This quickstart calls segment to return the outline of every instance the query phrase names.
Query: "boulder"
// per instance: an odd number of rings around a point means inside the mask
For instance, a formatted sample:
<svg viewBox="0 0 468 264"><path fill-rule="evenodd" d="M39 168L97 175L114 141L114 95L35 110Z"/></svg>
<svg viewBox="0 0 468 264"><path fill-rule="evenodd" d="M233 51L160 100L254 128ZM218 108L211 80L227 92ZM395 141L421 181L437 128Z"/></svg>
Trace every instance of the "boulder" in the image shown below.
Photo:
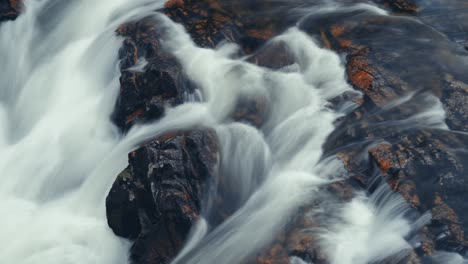
<svg viewBox="0 0 468 264"><path fill-rule="evenodd" d="M194 130L170 133L157 138L129 154L129 166L119 175L106 200L107 216L109 225L116 234L136 241L131 250L131 257L134 263L168 263L182 247L185 239L192 225L199 217L203 196L206 191L206 185L215 178L219 147L215 132L210 129L198 129Z"/></svg>
<svg viewBox="0 0 468 264"><path fill-rule="evenodd" d="M160 33L155 22L150 19L144 19L139 21L123 25L116 32L125 38L119 54L121 61L120 67L121 71L120 84L121 84L120 91L112 118L115 124L124 132L128 131L133 124L148 122L158 119L163 115L166 107L173 106L183 103L186 95L194 92L194 86L185 75L180 64L176 58L162 49L160 41Z"/></svg>

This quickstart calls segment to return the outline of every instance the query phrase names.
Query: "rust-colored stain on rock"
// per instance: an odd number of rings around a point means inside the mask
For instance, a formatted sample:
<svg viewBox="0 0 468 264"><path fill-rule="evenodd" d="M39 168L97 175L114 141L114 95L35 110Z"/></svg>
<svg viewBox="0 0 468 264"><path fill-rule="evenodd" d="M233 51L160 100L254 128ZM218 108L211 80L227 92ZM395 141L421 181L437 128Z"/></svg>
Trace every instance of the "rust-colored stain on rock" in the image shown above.
<svg viewBox="0 0 468 264"><path fill-rule="evenodd" d="M368 91L372 88L374 79L370 72L371 72L368 62L364 58L357 56L352 56L348 62L346 68L348 76L352 84L357 88L364 91Z"/></svg>
<svg viewBox="0 0 468 264"><path fill-rule="evenodd" d="M182 7L184 4L184 0L169 0L164 4L165 8Z"/></svg>

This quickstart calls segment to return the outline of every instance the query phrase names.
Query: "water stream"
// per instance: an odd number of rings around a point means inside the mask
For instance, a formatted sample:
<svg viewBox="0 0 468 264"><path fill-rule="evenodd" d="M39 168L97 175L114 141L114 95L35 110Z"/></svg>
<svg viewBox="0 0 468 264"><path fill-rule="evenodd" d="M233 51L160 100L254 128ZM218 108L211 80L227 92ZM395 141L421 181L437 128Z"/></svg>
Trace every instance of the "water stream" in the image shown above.
<svg viewBox="0 0 468 264"><path fill-rule="evenodd" d="M323 186L339 179L335 172L344 169L334 158L322 159L322 145L335 127L334 121L356 106L350 99L332 108L330 100L347 92L359 96L346 81L343 60L339 55L321 47L317 41L294 26L271 41L284 43L295 59L294 65L278 70L271 70L248 63L246 58L236 58L236 46L227 43L214 50L197 47L181 26L152 11L163 6L163 1L137 0L78 0L74 1L28 0L25 4L25 12L16 21L1 23L0 28L0 60L5 66L0 74L0 170L3 174L0 189L0 211L5 212L0 219L0 262L15 264L76 264L80 263L119 264L127 263L130 243L115 236L106 224L104 200L116 176L127 164L127 154L146 139L171 131L200 125L215 128L221 144L220 171L237 193L232 198L236 211L228 220L217 226L211 225L210 216L215 207L204 206L201 220L195 225L184 249L172 263L241 263L270 243L297 209L321 196ZM180 60L185 72L201 91L202 98L168 110L164 118L151 124L135 126L123 137L109 119L119 91L118 51L122 41L114 32L119 24L149 15L165 27L164 47ZM383 261L395 262L413 246L408 237L413 230L430 221L430 214L407 219L408 206L402 198L382 186L370 197L361 192L348 203L330 205L320 209L334 212L329 222L319 231L322 246L332 264L361 264ZM258 129L250 125L231 121L229 117L240 97L245 98L263 98L272 108L265 123ZM434 127L445 129L443 108L432 108L396 125L408 124ZM374 6L360 5L351 8L386 14ZM440 253L435 259L444 260L463 261L457 256ZM333 5L326 4L321 12L328 12ZM290 263L303 263L299 258L293 258ZM133 70L144 70L144 65Z"/></svg>

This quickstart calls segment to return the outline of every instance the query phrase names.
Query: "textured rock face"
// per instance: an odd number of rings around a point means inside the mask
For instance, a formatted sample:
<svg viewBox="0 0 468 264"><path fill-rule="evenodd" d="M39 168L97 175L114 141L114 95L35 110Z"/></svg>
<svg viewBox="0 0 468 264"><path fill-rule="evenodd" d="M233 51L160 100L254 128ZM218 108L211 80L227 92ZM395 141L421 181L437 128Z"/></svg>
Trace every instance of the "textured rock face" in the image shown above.
<svg viewBox="0 0 468 264"><path fill-rule="evenodd" d="M14 20L19 15L22 2L21 0L0 0L0 23L1 21L10 20Z"/></svg>
<svg viewBox="0 0 468 264"><path fill-rule="evenodd" d="M429 255L433 249L465 252L467 245L468 237L464 232L467 228L467 217L468 207L465 201L468 199L468 180L464 175L468 173L465 168L468 155L464 152L457 152L457 146L465 146L468 142L468 138L442 131L420 131L412 133L405 133L400 136L397 141L381 144L369 150L371 158L376 161L392 189L399 192L414 207L424 211L432 211L432 222L428 229L432 235L431 247L424 248Z"/></svg>
<svg viewBox="0 0 468 264"><path fill-rule="evenodd" d="M175 0L166 2L164 13L173 20L184 25L194 41L199 45L203 47L214 47L221 42L226 40L231 42L238 43L242 48L244 52L248 53L260 47L260 45L273 36L276 29L271 17L266 17L260 18L257 11L272 7L271 1L240 1L206 0L202 1L194 0L185 0L181 1Z"/></svg>
<svg viewBox="0 0 468 264"><path fill-rule="evenodd" d="M365 12L345 12L336 17L321 18L304 23L304 28L313 34L320 35L325 44L332 49L347 54L347 72L350 83L365 94L361 106L339 122L337 128L328 141L325 148L332 153L334 149L341 149L338 154L345 163L351 175L360 175L365 186L369 180L369 165L361 163L356 154L369 149L370 161L377 164L393 191L401 193L410 204L421 212L431 211L434 219L425 232L425 240L416 253L422 255L431 254L435 250L447 250L466 254L468 242L466 234L468 219L466 213L467 207L462 201L467 200L468 180L466 169L468 156L456 146L466 146L468 139L466 135L434 128L434 118L438 113L423 108L431 105L430 109L435 110L439 101L442 107L438 112L445 112L445 122L451 130L466 132L467 116L465 110L468 106L466 98L466 63L458 59L466 57L466 52L462 50L455 39L448 38L432 27L405 18L376 16ZM410 119L415 113L431 113L424 118ZM365 145L374 140L385 141L375 146ZM426 23L434 23L438 19L432 18ZM410 94L414 95L406 97L406 101L400 98ZM429 94L434 98L426 102ZM423 39L432 39L424 43Z"/></svg>
<svg viewBox="0 0 468 264"><path fill-rule="evenodd" d="M123 131L127 131L133 124L146 122L158 119L164 114L164 110L166 106L174 106L180 104L184 101L184 97L193 92L193 86L182 71L181 66L175 58L163 50L159 41L160 35L157 27L154 22L148 19L144 19L135 23L127 24L120 27L116 33L126 38L120 51L121 66L121 74L120 81L121 85L120 92L113 116L113 120L118 127Z"/></svg>
<svg viewBox="0 0 468 264"><path fill-rule="evenodd" d="M136 239L131 251L131 256L134 263L167 263L175 256L182 246L185 238L193 224L198 218L206 184L213 179L219 150L217 139L214 131L207 129L202 129L184 132L178 132L162 136L129 154L129 167L119 175L111 190L106 202L107 213L109 225L116 234L131 239Z"/></svg>

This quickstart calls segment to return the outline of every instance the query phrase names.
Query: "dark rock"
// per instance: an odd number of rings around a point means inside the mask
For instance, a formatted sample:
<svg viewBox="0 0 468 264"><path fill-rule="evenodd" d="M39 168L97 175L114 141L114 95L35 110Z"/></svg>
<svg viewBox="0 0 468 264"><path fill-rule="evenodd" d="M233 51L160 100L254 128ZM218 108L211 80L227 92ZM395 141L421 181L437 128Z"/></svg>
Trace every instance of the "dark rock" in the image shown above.
<svg viewBox="0 0 468 264"><path fill-rule="evenodd" d="M134 263L167 263L178 253L193 223L198 219L206 184L213 179L219 150L217 138L214 131L207 129L200 129L184 132L177 132L168 134L158 138L129 154L129 167L121 173L112 188L106 201L107 213L109 225L117 235L136 240L131 251Z"/></svg>
<svg viewBox="0 0 468 264"><path fill-rule="evenodd" d="M416 0L420 11L415 14L421 21L433 27L443 34L445 34L448 38L456 43L460 44L462 49L468 42L468 14L466 10L468 7L468 2L461 0Z"/></svg>
<svg viewBox="0 0 468 264"><path fill-rule="evenodd" d="M445 111L447 116L447 124L451 129L466 132L468 132L468 84L455 80L448 75L446 86L443 92L441 100L444 106Z"/></svg>
<svg viewBox="0 0 468 264"><path fill-rule="evenodd" d="M468 144L468 138L458 135L436 130L428 130L412 133L402 134L398 140L388 144L381 144L369 150L371 157L379 166L382 172L386 175L388 183L394 191L398 191L412 206L422 211L432 211L433 221L429 228L435 240L435 246L438 250L461 251L467 250L468 238L464 231L468 229L468 205L464 202L468 197L468 179L465 167L468 160L468 154L456 151L457 146ZM440 232L435 226L447 226L444 239L435 239L440 236Z"/></svg>
<svg viewBox="0 0 468 264"><path fill-rule="evenodd" d="M11 20L15 20L18 16L21 10L22 4L22 0L0 0L0 22L2 21Z"/></svg>
<svg viewBox="0 0 468 264"><path fill-rule="evenodd" d="M215 47L219 44L226 41L239 44L245 54L252 53L282 29L278 25L278 19L272 19L272 16L259 16L259 12L272 8L274 2L270 1L236 1L214 0L172 0L166 2L163 12L171 19L183 25L191 36L195 43L202 47Z"/></svg>
<svg viewBox="0 0 468 264"><path fill-rule="evenodd" d="M150 197L144 197L145 193L145 189L143 184L140 179L134 177L130 166L123 170L119 175L114 183L110 192L106 200L106 212L108 223L109 225L116 235L131 239L137 238L141 231L141 225L139 217L139 209L141 201L151 201Z"/></svg>
<svg viewBox="0 0 468 264"><path fill-rule="evenodd" d="M385 4L389 5L391 9L397 12L406 12L413 13L418 11L418 8L415 0L385 0Z"/></svg>
<svg viewBox="0 0 468 264"><path fill-rule="evenodd" d="M349 174L360 177L362 185L367 188L372 176L372 164L376 163L394 192L398 192L415 208L421 213L431 210L433 217L432 223L420 231L424 238L422 243L415 253L423 256L430 255L436 250L444 250L462 253L466 252L468 243L465 233L468 228L467 207L462 201L467 200L468 180L465 167L468 163L468 155L456 146L466 146L468 138L464 134L434 129L423 129L424 125L414 123L405 126L401 121L423 111L430 105L422 99L429 94L438 98L444 107L447 125L453 130L466 131L466 76L467 66L465 62L466 56L456 43L431 27L407 18L380 16L364 11L350 11L324 17L317 17L304 22L302 27L312 34L320 36L326 46L334 50L347 54L346 69L350 83L365 94L358 108L337 122L337 128L329 138L324 146L327 153L332 154L337 153L345 164ZM396 100L411 93L414 95L405 102L389 107ZM370 148L370 163L364 162L362 153ZM373 146L374 142L382 140L387 143Z"/></svg>
<svg viewBox="0 0 468 264"><path fill-rule="evenodd" d="M277 70L295 63L294 57L289 51L285 44L281 42L272 42L274 43L269 43L264 46L257 51L252 56L248 58L248 61L257 65L271 69Z"/></svg>
<svg viewBox="0 0 468 264"><path fill-rule="evenodd" d="M193 93L194 89L193 85L184 74L181 66L176 58L163 50L159 41L160 37L156 23L148 18L143 20L121 26L118 30L118 34L125 37L124 43L120 51L121 67L121 75L120 80L121 86L119 95L112 118L116 125L124 132L128 130L133 124L146 122L158 119L163 115L166 107L181 104L187 94ZM138 63L145 60L149 63L140 71L131 69Z"/></svg>
<svg viewBox="0 0 468 264"><path fill-rule="evenodd" d="M233 112L232 117L235 121L240 122L248 123L256 127L261 127L266 118L267 112L267 100L264 98L259 97L255 98L248 98L250 99L241 98L237 103L235 107L234 114Z"/></svg>
<svg viewBox="0 0 468 264"><path fill-rule="evenodd" d="M180 64L177 59L163 49L160 42L161 34L156 22L150 19L143 19L136 22L123 25L116 32L126 38L120 51L121 67L121 75L120 79L121 87L119 95L112 118L115 124L124 132L128 131L133 124L146 122L158 119L163 116L165 107L175 106L183 102L186 95L194 92L195 86L185 75ZM216 1L168 1L162 12L175 21L183 24L195 42L199 46L213 48L222 42L227 41L239 44L242 49L242 53L246 54L255 50L274 34L271 28L260 29L250 30L243 25L242 19L227 10L238 7L225 8ZM277 49L284 50L280 45L276 48L266 48L253 57L261 66L275 68L290 62L290 56L280 52L277 59L267 59L267 55ZM236 120L243 119L239 116L249 116L244 119L251 123L260 124L262 118L258 115L254 117L251 110L244 114L242 109L233 115ZM131 69L144 59L149 63L139 72ZM249 105L251 109L262 107L262 102L257 100ZM243 107L246 102L239 102Z"/></svg>
<svg viewBox="0 0 468 264"><path fill-rule="evenodd" d="M218 1L209 0L205 1L187 0L182 1L170 1L166 2L163 12L170 18L179 23L183 24L187 31L191 36L195 43L202 47L209 47L213 48L223 41L228 41L238 43L241 36L239 23L233 16L233 14L228 12L220 5Z"/></svg>

